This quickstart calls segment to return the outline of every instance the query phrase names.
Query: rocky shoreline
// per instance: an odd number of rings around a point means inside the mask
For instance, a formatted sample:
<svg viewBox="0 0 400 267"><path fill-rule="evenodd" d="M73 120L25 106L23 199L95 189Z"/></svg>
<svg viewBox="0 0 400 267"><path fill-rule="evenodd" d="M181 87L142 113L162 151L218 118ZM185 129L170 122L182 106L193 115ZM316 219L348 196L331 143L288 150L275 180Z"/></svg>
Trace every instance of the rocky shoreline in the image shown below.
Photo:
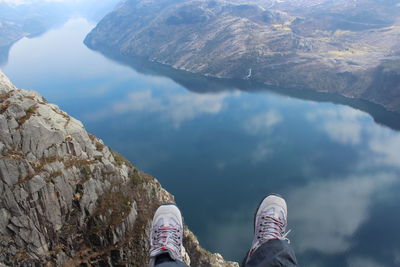
<svg viewBox="0 0 400 267"><path fill-rule="evenodd" d="M336 93L349 98L363 99L380 105L391 111L400 112L400 47L397 42L400 31L398 14L394 11L400 8L394 4L382 5L365 0L355 4L341 1L332 6L323 3L318 7L303 9L290 6L291 1L279 1L281 4L263 5L263 1L244 2L238 0L222 1L173 1L169 0L157 1L134 1L130 0L125 2L105 17L99 23L85 39L85 44L96 50L107 49L128 57L137 56L181 70L210 77L229 79L250 79L268 85L291 89L301 88L321 92ZM358 9L361 15L374 9L377 21L374 25L353 12Z"/></svg>

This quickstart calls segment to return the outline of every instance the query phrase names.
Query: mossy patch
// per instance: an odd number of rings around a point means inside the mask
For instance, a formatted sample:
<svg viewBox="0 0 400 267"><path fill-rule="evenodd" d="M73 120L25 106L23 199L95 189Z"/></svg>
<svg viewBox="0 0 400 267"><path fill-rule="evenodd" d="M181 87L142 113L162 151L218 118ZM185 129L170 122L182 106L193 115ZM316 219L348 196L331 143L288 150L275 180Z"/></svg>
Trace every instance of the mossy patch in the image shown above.
<svg viewBox="0 0 400 267"><path fill-rule="evenodd" d="M28 99L35 100L35 97L33 96L23 96Z"/></svg>
<svg viewBox="0 0 400 267"><path fill-rule="evenodd" d="M95 160L83 159L78 158L76 157L73 157L63 160L64 164L66 168L70 168L74 167L81 168L85 166L87 166L96 162Z"/></svg>
<svg viewBox="0 0 400 267"><path fill-rule="evenodd" d="M52 110L56 113L60 115L66 119L66 123L64 124L64 128L66 128L71 120L71 117L69 115L62 111L54 108Z"/></svg>
<svg viewBox="0 0 400 267"><path fill-rule="evenodd" d="M16 183L18 185L24 184L25 183L29 181L35 177L35 175L33 174L28 174L30 175L26 175L26 176L19 179L18 180Z"/></svg>
<svg viewBox="0 0 400 267"><path fill-rule="evenodd" d="M42 171L45 165L53 163L57 161L59 161L63 160L55 156L51 156L53 157L48 157L40 159L37 161L33 163L31 163L32 168L37 172L37 173Z"/></svg>
<svg viewBox="0 0 400 267"><path fill-rule="evenodd" d="M3 114L5 111L6 113L6 111L11 104L12 103L8 100L4 101L1 105L0 110L0 114Z"/></svg>
<svg viewBox="0 0 400 267"><path fill-rule="evenodd" d="M115 151L111 151L112 154L114 158L116 165L120 167L120 166L124 165L124 164L128 166L132 166L132 164L120 154L119 153Z"/></svg>
<svg viewBox="0 0 400 267"><path fill-rule="evenodd" d="M51 172L47 180L47 182L53 182L53 180L57 177L61 176L62 174L63 173L59 170Z"/></svg>
<svg viewBox="0 0 400 267"><path fill-rule="evenodd" d="M20 126L23 124L33 116L36 112L38 108L38 105L36 104L32 106L25 110L25 115L21 117L16 120Z"/></svg>
<svg viewBox="0 0 400 267"><path fill-rule="evenodd" d="M84 165L80 167L80 172L83 177L79 182L80 184L84 184L86 182L92 177L92 173L91 169L89 165Z"/></svg>
<svg viewBox="0 0 400 267"><path fill-rule="evenodd" d="M135 186L136 186L143 183L144 181L144 180L140 174L140 172L136 169L135 168L129 176L130 180L130 182Z"/></svg>
<svg viewBox="0 0 400 267"><path fill-rule="evenodd" d="M101 152L104 148L105 147L102 143L98 142L96 142L96 150Z"/></svg>
<svg viewBox="0 0 400 267"><path fill-rule="evenodd" d="M128 195L118 191L114 192L115 191L109 191L111 192L104 193L98 200L96 209L94 213L95 217L102 216L105 220L99 226L98 224L97 230L101 230L105 228L113 228L118 225L122 223L127 217L130 213L131 209L131 197Z"/></svg>
<svg viewBox="0 0 400 267"><path fill-rule="evenodd" d="M4 94L0 94L0 103L2 103L10 97L12 95L9 93L2 93Z"/></svg>
<svg viewBox="0 0 400 267"><path fill-rule="evenodd" d="M3 153L3 156L0 157L0 159L8 159L19 160L23 160L25 157L22 151L18 149L5 149Z"/></svg>
<svg viewBox="0 0 400 267"><path fill-rule="evenodd" d="M93 142L97 139L95 135L88 133L89 139Z"/></svg>

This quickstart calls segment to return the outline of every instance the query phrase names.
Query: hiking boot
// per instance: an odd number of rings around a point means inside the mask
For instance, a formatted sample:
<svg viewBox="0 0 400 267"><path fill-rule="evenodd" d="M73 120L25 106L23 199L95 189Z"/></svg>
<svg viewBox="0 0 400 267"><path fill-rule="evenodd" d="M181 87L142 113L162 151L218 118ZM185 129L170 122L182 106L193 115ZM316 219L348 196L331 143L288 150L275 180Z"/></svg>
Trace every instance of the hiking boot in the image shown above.
<svg viewBox="0 0 400 267"><path fill-rule="evenodd" d="M254 237L251 248L247 256L251 256L261 245L270 240L276 239L289 241L286 237L289 232L285 233L286 228L287 224L287 207L286 203L284 199L278 195L273 194L266 197L260 204L257 210L254 221Z"/></svg>
<svg viewBox="0 0 400 267"><path fill-rule="evenodd" d="M182 218L181 213L177 206L173 204L166 204L159 207L156 212L153 218L152 226L150 232L150 266L154 266L155 261L157 257L163 254L168 254L172 260L177 260L182 261L182 256L181 254L182 250L183 228Z"/></svg>

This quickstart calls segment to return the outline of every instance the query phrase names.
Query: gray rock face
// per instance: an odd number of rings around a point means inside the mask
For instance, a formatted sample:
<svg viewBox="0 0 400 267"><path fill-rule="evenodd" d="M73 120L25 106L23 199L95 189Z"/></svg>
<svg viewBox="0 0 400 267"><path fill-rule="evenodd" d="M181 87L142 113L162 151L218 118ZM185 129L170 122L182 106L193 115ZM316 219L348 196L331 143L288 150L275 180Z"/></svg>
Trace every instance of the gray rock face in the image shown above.
<svg viewBox="0 0 400 267"><path fill-rule="evenodd" d="M0 263L11 266L76 266L83 264L98 266L145 266L148 260L148 237L150 224L155 210L160 204L174 201L173 196L164 190L155 179L141 172L122 157L105 146L101 140L87 133L81 123L62 111L55 105L47 103L37 92L16 89L4 75L0 72L0 259ZM186 258L195 266L239 266L234 263L225 262L220 255L208 253L201 248L191 232L186 229Z"/></svg>
<svg viewBox="0 0 400 267"><path fill-rule="evenodd" d="M374 1L370 0L350 1L343 0L335 1L319 0L315 1L301 0L256 0L252 1L238 0L189 0L185 1L171 0L127 0L103 19L87 37L85 43L91 48L106 52L110 50L125 56L140 56L152 61L167 65L177 69L212 77L244 79L252 68L251 79L270 85L294 89L308 89L323 92L334 92L345 96L365 99L381 105L391 110L400 111L400 47L398 42L400 31L400 7L397 1Z"/></svg>

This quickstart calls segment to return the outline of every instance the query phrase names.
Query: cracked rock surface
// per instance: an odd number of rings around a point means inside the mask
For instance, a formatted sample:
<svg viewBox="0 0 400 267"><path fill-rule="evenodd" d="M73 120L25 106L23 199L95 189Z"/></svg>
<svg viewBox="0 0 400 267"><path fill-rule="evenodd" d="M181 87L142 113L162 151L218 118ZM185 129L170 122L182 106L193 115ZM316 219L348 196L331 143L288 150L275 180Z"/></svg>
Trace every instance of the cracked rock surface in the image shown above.
<svg viewBox="0 0 400 267"><path fill-rule="evenodd" d="M174 201L173 196L163 189L156 179L140 171L123 157L104 145L101 140L86 132L81 122L71 117L53 104L49 104L45 99L36 92L17 89L0 71L0 261L0 266L146 266L148 259L149 244L148 240L149 230L153 214L160 204ZM221 255L208 252L201 248L196 238L189 229L185 229L185 260L193 266L238 266L238 264L224 261Z"/></svg>

